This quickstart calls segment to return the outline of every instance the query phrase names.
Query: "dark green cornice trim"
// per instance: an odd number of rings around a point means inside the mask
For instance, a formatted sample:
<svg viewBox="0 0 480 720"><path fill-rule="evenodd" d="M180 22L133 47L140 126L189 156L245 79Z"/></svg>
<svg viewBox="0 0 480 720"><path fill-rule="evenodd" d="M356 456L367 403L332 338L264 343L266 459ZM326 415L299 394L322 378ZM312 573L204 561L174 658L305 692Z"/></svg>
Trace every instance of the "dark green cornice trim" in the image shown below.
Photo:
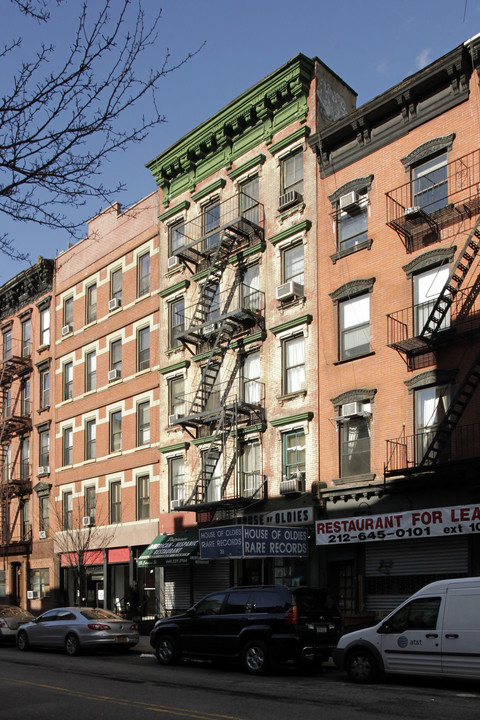
<svg viewBox="0 0 480 720"><path fill-rule="evenodd" d="M274 327L270 328L270 332L272 332L275 336L279 333L298 326L305 324L310 324L314 318L311 314L307 314L300 317Z"/></svg>
<svg viewBox="0 0 480 720"><path fill-rule="evenodd" d="M212 350L207 350L209 351L192 356L192 360L197 363L203 361L207 359L212 355ZM217 348L214 353L214 355L217 355L221 354L221 349Z"/></svg>
<svg viewBox="0 0 480 720"><path fill-rule="evenodd" d="M177 214L186 211L190 206L190 202L186 200L176 205L160 215L159 216L160 221L164 221Z"/></svg>
<svg viewBox="0 0 480 720"><path fill-rule="evenodd" d="M270 153L274 155L281 151L287 147L300 139L308 137L310 133L310 129L308 126L304 126L288 136L271 146L269 148Z"/></svg>
<svg viewBox="0 0 480 720"><path fill-rule="evenodd" d="M159 447L158 449L160 453L164 454L166 453L187 450L191 444L188 442L182 442L180 443L176 443L171 445Z"/></svg>
<svg viewBox="0 0 480 720"><path fill-rule="evenodd" d="M314 412L307 412L294 415L270 421L271 426L275 427L275 428L294 423L307 421L311 421L314 416Z"/></svg>
<svg viewBox="0 0 480 720"><path fill-rule="evenodd" d="M227 173L229 178L234 181L240 176L256 166L264 164L266 160L266 156L263 154L259 154L254 157L250 160L244 163L237 168Z"/></svg>
<svg viewBox="0 0 480 720"><path fill-rule="evenodd" d="M219 178L214 182L209 185L198 192L192 195L192 198L196 203L204 197L216 191L224 188L226 184L226 180L223 178Z"/></svg>
<svg viewBox="0 0 480 720"><path fill-rule="evenodd" d="M160 369L159 373L163 375L182 369L187 369L190 365L190 360L185 360L179 362Z"/></svg>
<svg viewBox="0 0 480 720"><path fill-rule="evenodd" d="M230 347L235 350L251 344L257 342L265 340L266 336L265 331L261 331L252 335L245 337L236 340L231 343Z"/></svg>
<svg viewBox="0 0 480 720"><path fill-rule="evenodd" d="M195 446L199 446L207 444L212 442L213 436L209 436L207 437L197 438L192 440L192 445Z"/></svg>
<svg viewBox="0 0 480 720"><path fill-rule="evenodd" d="M187 289L190 285L190 280L184 279L174 285L173 285L158 292L158 295L162 298L168 297L170 295L181 290Z"/></svg>
<svg viewBox="0 0 480 720"><path fill-rule="evenodd" d="M309 231L312 225L311 221L307 219L302 222L296 224L269 238L270 244L275 245L284 240L298 233Z"/></svg>

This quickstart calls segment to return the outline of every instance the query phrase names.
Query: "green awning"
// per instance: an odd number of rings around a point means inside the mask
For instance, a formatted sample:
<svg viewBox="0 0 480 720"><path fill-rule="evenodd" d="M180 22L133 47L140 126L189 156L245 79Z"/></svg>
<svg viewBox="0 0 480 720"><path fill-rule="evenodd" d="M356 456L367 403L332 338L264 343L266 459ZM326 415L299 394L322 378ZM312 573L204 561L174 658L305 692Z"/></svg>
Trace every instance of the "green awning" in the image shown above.
<svg viewBox="0 0 480 720"><path fill-rule="evenodd" d="M166 534L157 536L154 541L150 544L138 559L137 563L139 567L148 567L178 565L186 565L197 557L199 558L199 543L198 530L191 530L180 533Z"/></svg>

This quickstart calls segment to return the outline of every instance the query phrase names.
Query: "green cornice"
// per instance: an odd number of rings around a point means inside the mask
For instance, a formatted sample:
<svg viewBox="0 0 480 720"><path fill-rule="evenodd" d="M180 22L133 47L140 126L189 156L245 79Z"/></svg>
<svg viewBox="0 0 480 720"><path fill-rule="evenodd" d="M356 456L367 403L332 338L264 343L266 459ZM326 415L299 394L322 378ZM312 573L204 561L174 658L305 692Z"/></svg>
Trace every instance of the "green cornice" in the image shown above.
<svg viewBox="0 0 480 720"><path fill-rule="evenodd" d="M311 221L307 219L290 227L275 235L268 239L272 245L275 245L287 238L292 236L298 233L309 231L312 225Z"/></svg>
<svg viewBox="0 0 480 720"><path fill-rule="evenodd" d="M272 332L275 336L279 333L304 324L310 324L314 318L311 314L307 314L300 317L281 324L274 327L270 328L270 332Z"/></svg>
<svg viewBox="0 0 480 720"><path fill-rule="evenodd" d="M161 447L158 448L159 452L163 454L171 452L186 450L189 448L190 444L189 442L183 442Z"/></svg>
<svg viewBox="0 0 480 720"><path fill-rule="evenodd" d="M212 350L210 349L205 352L192 356L192 360L197 363L205 360L209 358L212 354ZM214 355L218 355L221 354L221 349L217 348L214 353Z"/></svg>
<svg viewBox="0 0 480 720"><path fill-rule="evenodd" d="M163 375L182 369L188 368L190 366L190 362L189 360L185 360L179 362L160 369L159 373Z"/></svg>
<svg viewBox="0 0 480 720"><path fill-rule="evenodd" d="M315 62L301 53L291 60L241 95L147 164L163 194L163 203L166 208L173 198L186 191L194 192L198 183L223 167L230 171L234 161L262 142L270 145L275 134L295 121L305 123L308 115L308 95Z"/></svg>
<svg viewBox="0 0 480 720"><path fill-rule="evenodd" d="M209 436L207 437L197 438L192 440L192 445L194 446L198 446L206 444L212 442L213 436Z"/></svg>
<svg viewBox="0 0 480 720"><path fill-rule="evenodd" d="M261 331L249 336L241 338L236 340L231 343L230 347L235 350L256 342L265 340L266 336L265 331Z"/></svg>
<svg viewBox="0 0 480 720"><path fill-rule="evenodd" d="M190 202L186 200L176 205L160 215L159 216L160 221L164 221L168 219L178 213L186 211L190 206Z"/></svg>
<svg viewBox="0 0 480 720"><path fill-rule="evenodd" d="M274 155L282 151L282 150L300 139L308 137L310 133L310 128L306 126L299 129L293 133L271 146L269 148L271 154Z"/></svg>
<svg viewBox="0 0 480 720"><path fill-rule="evenodd" d="M247 172L251 169L259 165L263 165L266 160L266 156L263 154L259 154L254 157L228 173L228 177L233 181L243 174Z"/></svg>
<svg viewBox="0 0 480 720"><path fill-rule="evenodd" d="M277 428L285 425L299 422L310 421L312 420L314 415L312 411L299 414L293 415L275 420L270 421L271 426Z"/></svg>
<svg viewBox="0 0 480 720"><path fill-rule="evenodd" d="M158 292L158 295L162 298L168 297L170 295L181 290L187 289L190 285L190 280L184 279L174 285L173 285Z"/></svg>
<svg viewBox="0 0 480 720"><path fill-rule="evenodd" d="M226 180L224 178L220 178L215 181L200 191L192 195L192 198L196 203L204 197L216 191L224 188L226 184Z"/></svg>

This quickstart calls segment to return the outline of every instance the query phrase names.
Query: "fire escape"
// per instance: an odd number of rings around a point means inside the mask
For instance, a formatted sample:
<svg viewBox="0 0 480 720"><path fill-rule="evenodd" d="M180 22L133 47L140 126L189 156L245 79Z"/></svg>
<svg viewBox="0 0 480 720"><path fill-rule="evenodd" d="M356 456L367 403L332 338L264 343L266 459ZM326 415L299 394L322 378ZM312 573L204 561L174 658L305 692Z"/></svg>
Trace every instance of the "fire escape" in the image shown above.
<svg viewBox="0 0 480 720"><path fill-rule="evenodd" d="M387 315L388 345L396 350L405 359L408 369L415 369L418 359L430 352L435 362L442 347L446 347L460 337L471 339L480 333L480 277L478 262L480 246L480 152L476 151L447 166L445 195L444 202L431 207L406 207L407 198L411 196L411 183L387 194L388 224L397 231L404 242L407 252L419 248L426 237L425 244L446 237L449 231L457 235L458 222L462 228L474 221L469 230L463 231L468 237L459 252L443 288L435 299L419 312L415 306ZM435 427L429 432L387 440L387 456L385 468L385 477L425 472L440 464L469 459L480 446L480 434L478 425L459 425L460 421L480 383L480 350L462 379L454 396ZM463 287L466 280L474 275L471 287Z"/></svg>
<svg viewBox="0 0 480 720"><path fill-rule="evenodd" d="M29 402L25 395L25 387L32 370L31 358L29 354L12 354L0 361L0 544L2 555L6 556L14 554L28 554L31 549L31 535L29 526L23 522L23 508L31 493L32 487L29 463L22 456L22 442L31 431L32 425Z"/></svg>
<svg viewBox="0 0 480 720"><path fill-rule="evenodd" d="M177 502L176 509L207 513L212 517L221 510L222 518L235 514L239 507L263 496L266 486L260 475L254 485L246 485L239 476L239 451L244 428L264 423L263 393L259 382L246 393L241 381L244 342L253 333L264 332L264 297L260 290L244 285L245 258L263 243L264 231L263 207L257 202L241 193L218 204L218 221L213 232L205 233L204 218L198 218L185 225L186 245L175 252L176 257L195 270L195 278L200 283L197 303L185 311L184 326L175 336L194 354L203 359L195 391L184 398L185 414L174 419L196 439L201 439L199 456L191 483L186 481L184 498Z"/></svg>

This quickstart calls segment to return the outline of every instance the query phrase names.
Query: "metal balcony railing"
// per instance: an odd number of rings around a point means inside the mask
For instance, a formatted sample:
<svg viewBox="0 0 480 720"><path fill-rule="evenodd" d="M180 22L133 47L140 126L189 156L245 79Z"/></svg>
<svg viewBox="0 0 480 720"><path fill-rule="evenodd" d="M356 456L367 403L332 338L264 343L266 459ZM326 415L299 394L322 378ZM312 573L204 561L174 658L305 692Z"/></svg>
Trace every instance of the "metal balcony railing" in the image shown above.
<svg viewBox="0 0 480 720"><path fill-rule="evenodd" d="M235 408L237 412L247 418L251 415L258 413L259 409L264 407L265 401L265 384L259 381L245 379L234 383L230 388L230 382L217 383L213 390L205 400L202 411L182 416L176 408L176 417L172 416L170 424L202 424L206 422L213 422L225 411ZM178 396L178 407L180 407L183 399L183 406L187 414L192 406L194 400L198 400L197 391Z"/></svg>
<svg viewBox="0 0 480 720"><path fill-rule="evenodd" d="M428 464L422 462L426 452L435 436L436 428L426 429L415 434L386 441L386 452L385 475L388 476L411 473L423 469L427 469L448 463L460 462L480 458L480 423L459 425L453 430L449 439L435 464Z"/></svg>
<svg viewBox="0 0 480 720"><path fill-rule="evenodd" d="M267 496L267 477L258 472L244 472L240 471L235 473L224 488L221 474L212 478L204 497L199 499L198 503L190 503L189 510L193 509L194 505L198 504L199 510L208 508L219 507L223 505L244 506L256 501L264 500ZM192 481L185 481L184 496L186 498L190 497L196 484Z"/></svg>

